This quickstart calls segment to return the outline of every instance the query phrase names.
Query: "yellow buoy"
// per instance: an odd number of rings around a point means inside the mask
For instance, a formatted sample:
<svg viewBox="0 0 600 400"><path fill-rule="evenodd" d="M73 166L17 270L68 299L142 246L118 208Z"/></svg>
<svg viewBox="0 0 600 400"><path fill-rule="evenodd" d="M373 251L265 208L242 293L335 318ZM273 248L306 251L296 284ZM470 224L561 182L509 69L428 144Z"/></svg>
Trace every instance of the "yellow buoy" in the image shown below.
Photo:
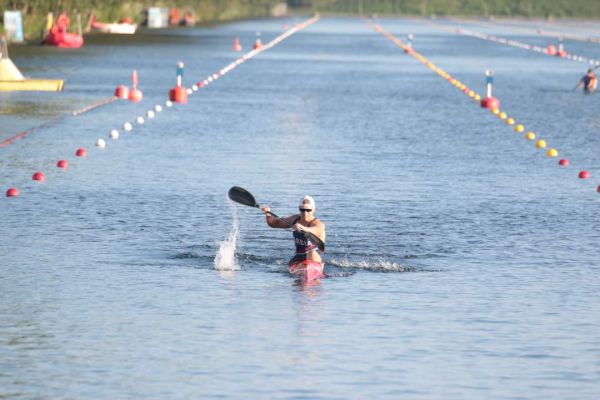
<svg viewBox="0 0 600 400"><path fill-rule="evenodd" d="M498 116L499 116L500 119L505 119L507 118L507 114L504 112L500 112Z"/></svg>
<svg viewBox="0 0 600 400"><path fill-rule="evenodd" d="M556 149L552 148L550 148L547 152L547 156L552 157L556 157L558 155L558 151Z"/></svg>
<svg viewBox="0 0 600 400"><path fill-rule="evenodd" d="M480 101L481 100L481 96L479 94L475 94L474 96L474 100L476 101Z"/></svg>
<svg viewBox="0 0 600 400"><path fill-rule="evenodd" d="M476 95L475 94L474 91L470 90L468 92L468 96L472 98Z"/></svg>
<svg viewBox="0 0 600 400"><path fill-rule="evenodd" d="M515 132L519 132L519 133L524 131L524 126L520 124L517 124L514 128Z"/></svg>
<svg viewBox="0 0 600 400"><path fill-rule="evenodd" d="M534 140L536 137L535 133L530 131L525 134L525 138L528 140Z"/></svg>
<svg viewBox="0 0 600 400"><path fill-rule="evenodd" d="M535 145L536 147L541 149L546 147L547 145L545 141L541 139L537 141Z"/></svg>
<svg viewBox="0 0 600 400"><path fill-rule="evenodd" d="M500 112L501 111L497 108L493 108L491 111L494 115L498 115Z"/></svg>
<svg viewBox="0 0 600 400"><path fill-rule="evenodd" d="M515 120L513 118L510 118L506 119L506 124L510 125L514 125L515 124Z"/></svg>

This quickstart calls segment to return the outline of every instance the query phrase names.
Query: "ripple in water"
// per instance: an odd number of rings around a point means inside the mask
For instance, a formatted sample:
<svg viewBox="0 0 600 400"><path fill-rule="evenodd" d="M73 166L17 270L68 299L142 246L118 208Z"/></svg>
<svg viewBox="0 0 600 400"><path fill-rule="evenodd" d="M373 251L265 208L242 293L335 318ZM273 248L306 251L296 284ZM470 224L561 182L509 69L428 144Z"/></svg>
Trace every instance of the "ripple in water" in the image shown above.
<svg viewBox="0 0 600 400"><path fill-rule="evenodd" d="M214 269L217 270L222 271L241 270L240 269L235 252L238 239L239 239L239 225L235 206L231 202L233 224L232 225L232 229L228 237L228 239L219 243L219 248L214 260Z"/></svg>
<svg viewBox="0 0 600 400"><path fill-rule="evenodd" d="M364 260L353 262L347 259L336 260L335 258L327 261L328 264L345 269L353 269L380 272L413 272L418 270L413 267L382 259L373 261L369 260Z"/></svg>

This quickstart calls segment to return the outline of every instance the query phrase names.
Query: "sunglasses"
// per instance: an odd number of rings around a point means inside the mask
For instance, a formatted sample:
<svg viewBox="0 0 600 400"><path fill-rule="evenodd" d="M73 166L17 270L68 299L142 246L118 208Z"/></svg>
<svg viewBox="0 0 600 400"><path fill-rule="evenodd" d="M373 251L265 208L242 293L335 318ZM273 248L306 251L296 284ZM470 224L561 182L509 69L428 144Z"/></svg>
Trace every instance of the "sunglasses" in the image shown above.
<svg viewBox="0 0 600 400"><path fill-rule="evenodd" d="M311 209L305 209L299 208L299 211L302 212L310 212L313 210Z"/></svg>

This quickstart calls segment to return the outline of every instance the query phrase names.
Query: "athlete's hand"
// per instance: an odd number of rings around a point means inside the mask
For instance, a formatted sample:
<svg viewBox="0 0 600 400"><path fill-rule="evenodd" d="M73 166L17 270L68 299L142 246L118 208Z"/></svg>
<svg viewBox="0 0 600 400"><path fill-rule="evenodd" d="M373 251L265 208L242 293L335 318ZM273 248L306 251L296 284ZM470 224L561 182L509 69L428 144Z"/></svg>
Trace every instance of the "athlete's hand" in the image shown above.
<svg viewBox="0 0 600 400"><path fill-rule="evenodd" d="M265 215L269 215L270 211L270 207L266 206L262 207L261 206L261 210Z"/></svg>
<svg viewBox="0 0 600 400"><path fill-rule="evenodd" d="M298 223L297 223L293 225L292 229L295 231L304 231L304 226Z"/></svg>

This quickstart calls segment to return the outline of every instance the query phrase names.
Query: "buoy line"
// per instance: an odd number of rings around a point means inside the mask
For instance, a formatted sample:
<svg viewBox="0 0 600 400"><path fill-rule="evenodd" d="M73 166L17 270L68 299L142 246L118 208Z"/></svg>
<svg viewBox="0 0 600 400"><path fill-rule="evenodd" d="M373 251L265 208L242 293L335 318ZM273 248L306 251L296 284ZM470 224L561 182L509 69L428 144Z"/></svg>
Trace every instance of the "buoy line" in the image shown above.
<svg viewBox="0 0 600 400"><path fill-rule="evenodd" d="M104 99L80 109L74 111L69 113L52 118L52 119L41 124L30 128L26 130L10 136L6 139L0 141L0 148L5 147L15 142L24 138L35 131L44 128L46 128L61 121L69 116L78 116L85 113L101 107L112 103L118 98L112 97L108 99Z"/></svg>
<svg viewBox="0 0 600 400"><path fill-rule="evenodd" d="M184 66L182 62L177 63L177 84L168 94L169 99L165 101L164 107L159 103L145 113L146 118L153 119L161 112L173 107L174 103L186 104L189 96L197 93L199 89L205 87L228 73L240 65L261 53L272 48L296 33L315 23L321 18L318 13L311 18L290 28L286 27L286 31L267 43L263 45L258 35L252 50L239 57L229 64L199 81L190 88L184 88L182 83ZM115 96L110 99L98 102L72 113L72 115L79 115L97 108L111 103L120 98L136 102L141 101L143 94L137 87L138 82L137 71L132 73L133 90L119 84L115 92ZM6 197L18 197L21 193L17 187L11 187L5 191ZM31 176L31 180L43 183L46 179L42 171L37 171ZM79 147L74 153L76 157L81 158L88 156L88 150L84 147ZM105 138L98 138L95 142L95 146L100 150L106 149L107 144ZM61 159L56 162L56 168L66 170L69 165L68 159ZM120 138L120 132L116 129L111 129L108 136L112 141ZM20 139L32 131L32 129L13 136L7 144ZM123 122L122 129L127 132L131 132L135 125L131 122ZM66 116L61 116L60 118L33 128L34 131L57 122ZM146 120L142 115L135 117L135 123L142 126Z"/></svg>
<svg viewBox="0 0 600 400"><path fill-rule="evenodd" d="M448 32L490 41L522 49L533 51L542 54L566 59L577 62L585 63L595 67L600 66L600 60L586 57L570 53L565 50L561 42L558 47L551 44L544 48L544 47L529 44L515 40L505 38L494 35L490 35L462 28L454 28L429 21L424 21L437 28Z"/></svg>
<svg viewBox="0 0 600 400"><path fill-rule="evenodd" d="M482 107L490 110L492 114L496 115L500 121L511 127L517 133L521 134L526 131L525 126L509 116L506 112L500 110L499 105L499 101L491 96L491 82L488 72L488 95L484 98L466 85L439 67L434 64L415 50L413 46L409 46L393 35L387 32L378 24L366 21L376 32L380 33L388 39L404 50L405 53L415 58L448 82L457 88L461 92L477 102ZM552 158L558 157L559 153L557 149L552 147L548 148L548 143L543 139L538 138L534 143L536 148L544 150L547 157ZM524 136L528 142L534 141L537 137L535 133L531 131L527 131ZM592 176L587 170L580 170L577 176L580 179L587 179ZM572 162L566 158L561 158L557 164L561 167L568 167ZM600 194L600 185L598 185L595 190Z"/></svg>
<svg viewBox="0 0 600 400"><path fill-rule="evenodd" d="M459 23L467 23L473 25L478 25L484 27L496 27L516 30L530 35L532 31L538 35L543 36L552 37L560 40L564 39L576 41L588 42L600 44L600 37L594 36L577 35L558 31L554 29L532 28L523 27L507 21L500 23L496 21L472 21L467 19L449 18L449 20L458 22Z"/></svg>

